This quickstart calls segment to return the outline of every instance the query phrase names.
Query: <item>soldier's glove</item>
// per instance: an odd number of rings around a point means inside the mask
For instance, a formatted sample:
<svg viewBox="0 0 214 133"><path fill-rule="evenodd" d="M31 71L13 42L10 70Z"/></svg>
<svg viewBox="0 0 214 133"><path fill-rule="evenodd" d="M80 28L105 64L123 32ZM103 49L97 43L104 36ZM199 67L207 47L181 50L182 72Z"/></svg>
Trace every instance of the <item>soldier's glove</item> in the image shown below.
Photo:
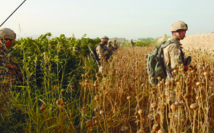
<svg viewBox="0 0 214 133"><path fill-rule="evenodd" d="M190 64L191 62L191 57L189 55L184 61L184 66L186 66Z"/></svg>

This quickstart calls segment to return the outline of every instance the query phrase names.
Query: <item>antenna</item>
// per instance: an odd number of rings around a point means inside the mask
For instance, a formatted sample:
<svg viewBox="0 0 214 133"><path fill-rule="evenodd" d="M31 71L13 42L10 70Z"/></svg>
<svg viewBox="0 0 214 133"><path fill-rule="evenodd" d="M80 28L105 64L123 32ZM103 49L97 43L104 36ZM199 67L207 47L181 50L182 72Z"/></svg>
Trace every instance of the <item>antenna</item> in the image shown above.
<svg viewBox="0 0 214 133"><path fill-rule="evenodd" d="M13 15L18 9L26 0L25 0L13 11L7 18L0 26L0 27Z"/></svg>

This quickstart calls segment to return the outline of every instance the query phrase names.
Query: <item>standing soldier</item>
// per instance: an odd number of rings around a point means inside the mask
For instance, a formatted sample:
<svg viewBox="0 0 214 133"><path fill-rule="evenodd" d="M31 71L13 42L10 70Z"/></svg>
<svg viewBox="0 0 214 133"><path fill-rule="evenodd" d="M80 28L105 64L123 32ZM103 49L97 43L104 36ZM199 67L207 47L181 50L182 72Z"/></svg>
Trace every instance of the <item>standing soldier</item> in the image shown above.
<svg viewBox="0 0 214 133"><path fill-rule="evenodd" d="M113 50L114 48L111 43L113 42L110 40L109 39L107 47L109 50Z"/></svg>
<svg viewBox="0 0 214 133"><path fill-rule="evenodd" d="M8 28L4 28L0 30L0 112L6 109L8 105L9 97L9 92L15 82L17 78L21 78L22 74L21 75L20 70L17 65L14 61L10 53L6 51L12 46L13 42L14 39L15 41L16 36L15 32L12 30Z"/></svg>
<svg viewBox="0 0 214 133"><path fill-rule="evenodd" d="M133 39L131 39L130 44L133 48L134 46L134 44Z"/></svg>
<svg viewBox="0 0 214 133"><path fill-rule="evenodd" d="M172 24L171 27L172 37L167 41L171 41L172 43L163 49L164 65L166 69L167 76L166 81L171 81L172 77L173 77L172 72L173 70L178 69L183 63L183 65L185 72L188 68L188 64L189 65L191 61L191 57L185 58L184 54L182 50L182 45L180 42L180 40L184 39L186 32L188 29L188 28L187 24L182 21L177 21Z"/></svg>
<svg viewBox="0 0 214 133"><path fill-rule="evenodd" d="M111 51L107 50L109 49L104 45L107 45L107 43L109 39L107 36L103 36L101 39L101 43L96 46L96 52L98 56L100 65L99 68L99 72L104 73L102 74L106 74L107 73L106 66L108 60L111 54Z"/></svg>
<svg viewBox="0 0 214 133"><path fill-rule="evenodd" d="M117 50L118 49L118 45L116 40L114 40L114 45L113 43L114 50Z"/></svg>

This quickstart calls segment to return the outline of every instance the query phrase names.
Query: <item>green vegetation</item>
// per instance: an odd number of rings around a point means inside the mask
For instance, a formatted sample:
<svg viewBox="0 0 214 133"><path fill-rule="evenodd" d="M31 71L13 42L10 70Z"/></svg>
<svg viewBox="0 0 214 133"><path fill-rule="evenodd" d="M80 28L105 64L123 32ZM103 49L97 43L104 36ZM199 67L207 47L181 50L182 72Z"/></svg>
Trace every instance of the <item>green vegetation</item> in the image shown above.
<svg viewBox="0 0 214 133"><path fill-rule="evenodd" d="M12 88L10 96L10 107L8 107L8 111L3 113L0 118L0 122L1 132L29 132L33 131L40 132L44 132L44 130L52 131L56 125L64 123L58 119L60 113L56 104L56 100L62 99L63 101L67 101L68 111L66 115L71 115L71 113L75 113L77 118L79 114L77 108L79 103L78 99L80 94L79 85L79 80L81 80L81 75L86 72L93 76L96 72L97 66L89 57L89 51L87 45L91 45L91 47L95 47L100 41L99 37L95 39L86 38L85 34L81 39L81 43L80 46L79 41L74 38L66 38L63 34L58 37L50 39L52 34L48 33L44 35L41 35L38 39L26 38L22 38L16 41L16 44L10 51L14 57L15 60L18 64L22 72L23 76L23 82L17 81L16 85ZM42 104L46 104L48 109L42 113L40 110ZM75 46L79 45L81 50L77 52ZM44 126L46 121L50 121L52 122ZM44 121L45 116L49 120ZM77 127L79 125L74 125Z"/></svg>
<svg viewBox="0 0 214 133"><path fill-rule="evenodd" d="M136 43L135 41L135 46L148 46L153 44L155 42L151 41L137 41Z"/></svg>
<svg viewBox="0 0 214 133"><path fill-rule="evenodd" d="M82 82L93 84L100 80L104 76L97 74L98 66L93 62L89 56L89 50L87 46L88 44L93 48L100 42L100 38L93 39L87 38L85 34L80 40L80 42L74 37L67 38L63 34L59 37L51 38L51 33L42 35L36 39L28 38L22 38L16 41L14 47L10 49L15 61L19 66L23 75L23 81L17 81L16 85L14 85L10 93L10 103L7 111L1 112L0 121L0 132L72 132L86 132L87 130L85 123L88 118L91 119L93 114L94 103L92 99L96 94L91 90L86 90L85 86ZM151 44L151 42L144 42L138 42L136 46L143 46Z"/></svg>

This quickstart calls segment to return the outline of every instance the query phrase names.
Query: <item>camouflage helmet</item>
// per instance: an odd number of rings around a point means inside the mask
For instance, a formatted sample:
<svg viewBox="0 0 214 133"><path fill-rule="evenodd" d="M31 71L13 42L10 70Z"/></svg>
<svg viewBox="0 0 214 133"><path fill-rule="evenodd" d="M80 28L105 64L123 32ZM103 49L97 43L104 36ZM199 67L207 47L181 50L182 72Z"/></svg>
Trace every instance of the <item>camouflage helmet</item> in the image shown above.
<svg viewBox="0 0 214 133"><path fill-rule="evenodd" d="M16 38L16 33L14 31L9 28L2 28L0 31L0 39L10 39L15 40Z"/></svg>
<svg viewBox="0 0 214 133"><path fill-rule="evenodd" d="M107 42L111 43L113 41L110 40Z"/></svg>
<svg viewBox="0 0 214 133"><path fill-rule="evenodd" d="M171 31L184 30L188 30L188 26L185 22L181 21L178 21L174 22L171 26L171 30L169 31L173 32Z"/></svg>
<svg viewBox="0 0 214 133"><path fill-rule="evenodd" d="M102 36L104 37L101 37L101 41L106 41L106 42L110 39L106 36Z"/></svg>

